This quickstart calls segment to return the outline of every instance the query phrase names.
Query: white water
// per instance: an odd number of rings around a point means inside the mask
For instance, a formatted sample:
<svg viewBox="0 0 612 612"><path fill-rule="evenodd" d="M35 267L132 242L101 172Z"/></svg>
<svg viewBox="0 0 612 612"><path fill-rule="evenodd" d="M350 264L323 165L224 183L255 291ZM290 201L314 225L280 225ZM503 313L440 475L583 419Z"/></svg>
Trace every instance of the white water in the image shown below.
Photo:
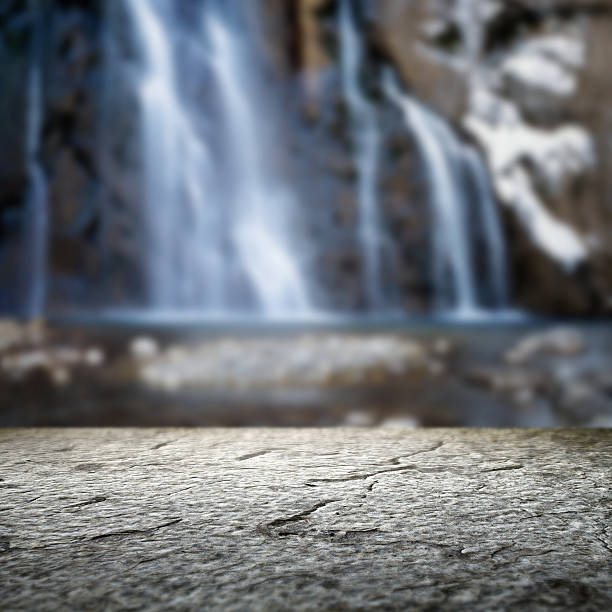
<svg viewBox="0 0 612 612"><path fill-rule="evenodd" d="M26 132L26 161L28 180L26 207L26 240L28 276L24 309L27 317L39 317L44 313L46 297L47 277L48 216L47 203L47 185L45 175L39 159L42 116L42 84L40 38L40 24L35 23L32 38L28 79L28 90ZM38 0L30 0L29 8L33 15L39 15Z"/></svg>
<svg viewBox="0 0 612 612"><path fill-rule="evenodd" d="M253 50L246 46L247 34L232 30L228 15L218 3L205 15L205 25L210 45L210 62L223 104L228 140L236 181L234 185L234 210L235 220L232 230L231 239L253 285L265 314L288 312L305 313L310 310L308 293L304 277L295 258L294 241L291 230L291 217L295 205L290 191L275 178L265 164L265 134L258 130L259 123L265 120L266 103L263 94L255 85L252 71L258 70L253 61Z"/></svg>
<svg viewBox="0 0 612 612"><path fill-rule="evenodd" d="M139 85L138 94L141 106L142 130L142 146L144 165L144 218L146 226L146 247L147 275L151 306L158 309L200 305L204 307L219 305L222 293L221 268L219 245L214 231L216 219L206 207L203 185L210 172L208 153L178 95L178 85L170 36L166 29L172 22L172 16L164 12L163 3L149 0L128 0L143 59L144 69Z"/></svg>
<svg viewBox="0 0 612 612"><path fill-rule="evenodd" d="M364 262L364 277L365 291L369 309L375 309L383 306L383 296L380 284L381 274L381 255L382 235L377 193L377 185L379 154L379 133L375 111L363 94L359 81L360 71L363 59L363 50L358 29L352 0L341 0L339 10L339 28L340 32L342 80L344 96L348 106L352 124L353 145L355 149L355 159L358 175L359 232Z"/></svg>
<svg viewBox="0 0 612 612"><path fill-rule="evenodd" d="M415 137L427 174L430 199L433 208L432 241L433 278L438 310L447 311L458 318L473 318L484 309L478 293L473 229L480 229L484 238L487 275L484 286L490 288L492 307L503 308L507 300L507 280L505 266L505 248L495 202L484 165L474 150L460 142L448 125L438 116L401 90L388 72L385 79L386 94L402 110L407 125ZM467 196L469 192L466 177L472 183L476 208L475 212ZM470 211L479 221L480 228L469 227Z"/></svg>
<svg viewBox="0 0 612 612"><path fill-rule="evenodd" d="M143 211L147 229L146 256L151 307L158 310L197 308L203 312L246 310L272 316L289 311L298 315L310 311L309 294L292 230L294 209L293 195L265 164L266 136L258 127L267 121L265 95L255 84L257 50L249 47L247 4L230 1L204 3L200 9L201 26L194 36L172 11L172 4L159 0L126 0L139 44L143 67L137 94L141 105L145 190ZM211 94L221 100L222 117L210 115L200 100L189 99L184 93L196 75L190 70L209 71ZM177 52L176 41L191 37L195 63ZM223 151L211 150L220 143L208 141L212 131L223 143Z"/></svg>

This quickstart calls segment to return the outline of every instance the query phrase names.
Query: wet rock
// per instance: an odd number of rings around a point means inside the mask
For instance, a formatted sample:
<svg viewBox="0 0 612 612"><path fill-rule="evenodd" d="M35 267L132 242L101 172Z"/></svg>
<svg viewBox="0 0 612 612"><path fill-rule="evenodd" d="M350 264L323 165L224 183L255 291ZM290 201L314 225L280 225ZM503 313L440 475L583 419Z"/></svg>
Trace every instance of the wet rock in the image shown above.
<svg viewBox="0 0 612 612"><path fill-rule="evenodd" d="M504 355L505 362L512 364L524 364L536 357L544 355L548 356L571 357L582 354L586 349L586 342L583 334L576 329L568 328L558 328L529 335L522 339Z"/></svg>
<svg viewBox="0 0 612 612"><path fill-rule="evenodd" d="M35 320L25 324L19 323L11 319L0 319L0 353L1 353L20 345L34 345L39 344L45 339L45 327L43 322L39 320Z"/></svg>
<svg viewBox="0 0 612 612"><path fill-rule="evenodd" d="M574 424L587 423L597 415L612 415L612 397L606 394L605 375L610 372L609 363L606 356L597 353L595 360L579 360L563 361L551 368L551 376L555 384L555 391L552 397L557 411L564 421Z"/></svg>
<svg viewBox="0 0 612 612"><path fill-rule="evenodd" d="M416 415L425 425L519 425L524 426L587 425L599 416L612 415L612 386L609 333L605 326L581 328L591 349L571 357L553 357L548 352L519 365L494 360L502 346L512 347L514 339L526 339L518 330L479 331L408 335L404 332L372 332L292 334L218 337L200 341L187 340L183 334L156 336L137 331L129 338L96 334L95 344L85 331L50 327L43 335L40 324L25 325L3 321L1 326L12 339L10 347L0 351L0 411L6 424L49 424L50 414L59 414L64 424L122 423L227 425L244 424L376 425L390 418ZM116 417L115 405L128 405L125 416ZM54 386L62 392L48 398L48 390ZM461 350L446 356L449 344ZM219 407L211 406L211 396L220 399Z"/></svg>
<svg viewBox="0 0 612 612"><path fill-rule="evenodd" d="M434 377L441 376L446 372L446 368L445 364L441 361L437 359L429 359L427 363L427 369L430 375Z"/></svg>
<svg viewBox="0 0 612 612"><path fill-rule="evenodd" d="M54 384L59 387L63 387L70 383L71 377L70 373L68 369L64 367L55 367L51 369L50 374L51 379Z"/></svg>
<svg viewBox="0 0 612 612"><path fill-rule="evenodd" d="M22 327L12 320L0 320L0 352L7 350L20 343L23 339Z"/></svg>
<svg viewBox="0 0 612 612"><path fill-rule="evenodd" d="M374 414L364 411L350 411L346 416L344 420L343 425L347 427L368 427L374 425Z"/></svg>
<svg viewBox="0 0 612 612"><path fill-rule="evenodd" d="M597 373L594 377L594 384L605 394L612 396L612 365L604 370Z"/></svg>
<svg viewBox="0 0 612 612"><path fill-rule="evenodd" d="M135 358L139 360L146 360L155 357L159 352L159 346L156 340L150 337L142 336L133 339L129 346L129 353Z"/></svg>
<svg viewBox="0 0 612 612"><path fill-rule="evenodd" d="M546 375L540 372L516 367L493 366L470 369L465 375L466 381L475 386L497 393L510 394L525 400L527 391L532 397L534 392L545 391L550 387L550 383Z"/></svg>
<svg viewBox="0 0 612 612"><path fill-rule="evenodd" d="M46 346L42 345L22 348L11 351L4 355L0 361L0 371L14 381L24 381L32 372L41 371L47 374L52 382L59 386L65 386L71 379L71 370L78 367L95 368L99 367L104 363L105 353L101 348L95 347L80 348L71 346Z"/></svg>
<svg viewBox="0 0 612 612"><path fill-rule="evenodd" d="M380 423L379 427L383 428L394 429L415 428L419 426L419 421L415 418L410 416L404 415L395 415L387 418Z"/></svg>
<svg viewBox="0 0 612 612"><path fill-rule="evenodd" d="M571 423L585 423L595 419L597 416L612 417L612 399L603 395L594 387L585 380L577 380L563 388L561 396L558 403L558 411Z"/></svg>
<svg viewBox="0 0 612 612"><path fill-rule="evenodd" d="M454 346L450 339L443 337L439 337L433 342L432 347L432 351L436 356L441 357L446 357L450 355L453 351L455 347Z"/></svg>
<svg viewBox="0 0 612 612"><path fill-rule="evenodd" d="M531 407L536 400L537 396L532 388L526 387L518 390L514 393L513 398L516 404L525 407Z"/></svg>
<svg viewBox="0 0 612 612"><path fill-rule="evenodd" d="M590 421L588 425L589 427L607 429L612 429L612 414L608 415L599 415L594 418Z"/></svg>
<svg viewBox="0 0 612 612"><path fill-rule="evenodd" d="M97 367L103 365L105 358L105 354L103 350L97 347L93 347L85 350L83 354L83 362L87 365L93 367Z"/></svg>
<svg viewBox="0 0 612 612"><path fill-rule="evenodd" d="M339 387L360 384L377 384L411 375L426 375L428 370L427 354L421 345L411 340L389 336L349 336L333 335L305 336L294 340L281 338L209 341L194 346L176 345L143 363L140 369L140 376L147 385L172 391L185 388L249 389L287 387Z"/></svg>

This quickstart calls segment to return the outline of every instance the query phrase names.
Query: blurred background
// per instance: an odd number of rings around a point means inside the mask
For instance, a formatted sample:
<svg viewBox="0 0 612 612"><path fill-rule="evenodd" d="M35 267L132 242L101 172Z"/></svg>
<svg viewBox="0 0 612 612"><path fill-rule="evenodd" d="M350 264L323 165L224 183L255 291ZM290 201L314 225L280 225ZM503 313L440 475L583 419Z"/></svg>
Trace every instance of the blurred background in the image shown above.
<svg viewBox="0 0 612 612"><path fill-rule="evenodd" d="M449 425L610 426L612 422L612 125L612 1L599 0L0 0L0 425Z"/></svg>

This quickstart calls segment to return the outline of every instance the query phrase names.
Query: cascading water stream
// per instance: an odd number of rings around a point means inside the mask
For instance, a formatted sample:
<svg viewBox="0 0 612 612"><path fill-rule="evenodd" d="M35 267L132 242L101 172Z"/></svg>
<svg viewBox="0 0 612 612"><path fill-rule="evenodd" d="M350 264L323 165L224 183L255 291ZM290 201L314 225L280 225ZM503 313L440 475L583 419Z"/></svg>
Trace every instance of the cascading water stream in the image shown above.
<svg viewBox="0 0 612 612"><path fill-rule="evenodd" d="M449 145L447 135L435 116L413 99L400 91L391 78L387 78L385 83L387 93L403 112L406 122L416 139L426 166L431 201L434 209L433 232L434 256L434 281L437 295L438 305L442 305L446 288L446 276L449 271L457 310L463 314L476 310L476 295L475 282L471 265L465 217L457 199L457 187L453 171L444 147Z"/></svg>
<svg viewBox="0 0 612 612"><path fill-rule="evenodd" d="M222 305L222 265L214 216L205 208L203 184L210 173L208 153L180 98L169 29L173 16L165 12L163 3L147 0L127 0L143 56L144 70L138 89L141 111L145 191L144 215L147 228L146 249L148 286L152 308L160 309L202 306L206 309Z"/></svg>
<svg viewBox="0 0 612 612"><path fill-rule="evenodd" d="M42 116L42 78L41 63L42 59L41 46L40 8L37 0L30 0L29 7L32 14L36 16L33 29L30 56L30 66L28 76L28 90L26 132L26 164L28 179L26 206L26 242L28 271L27 292L24 307L25 315L29 317L39 317L44 313L46 300L47 278L48 215L47 202L47 185L45 175L39 159Z"/></svg>
<svg viewBox="0 0 612 612"><path fill-rule="evenodd" d="M255 311L267 317L280 314L304 315L310 311L309 295L293 231L295 209L292 194L266 164L266 137L258 127L265 122L266 100L252 73L259 71L245 13L250 5L231 1L203 3L199 10L202 27L195 34L170 11L172 5L155 0L126 0L142 55L143 71L137 94L141 105L145 192L144 214L148 231L147 256L151 306L156 309L196 309L202 313ZM212 93L221 102L221 116L208 116L209 108L185 95L186 86L200 78L207 73ZM183 56L179 65L175 41L192 37L197 57L193 65ZM211 156L210 124L223 147Z"/></svg>
<svg viewBox="0 0 612 612"><path fill-rule="evenodd" d="M223 105L227 141L231 152L231 171L233 175L233 204L234 222L231 232L231 239L257 294L265 313L271 314L290 313L307 314L310 309L307 286L293 251L295 236L291 236L291 214L295 212L292 194L272 176L265 164L265 137L258 128L262 119L260 110L266 108L263 92L255 85L253 74L258 68L254 65L252 50L247 49L248 32L233 31L230 17L235 7L232 2L213 2L205 16L205 26L210 46L210 64Z"/></svg>
<svg viewBox="0 0 612 612"><path fill-rule="evenodd" d="M355 158L358 174L359 235L363 251L365 293L369 309L379 309L384 306L381 286L381 250L382 236L377 194L377 184L380 140L375 111L363 94L359 80L363 54L352 0L341 0L339 10L339 23L341 50L341 68L344 97L348 105L352 126L353 145L355 149Z"/></svg>
<svg viewBox="0 0 612 612"><path fill-rule="evenodd" d="M481 238L484 247L485 273L482 282L477 282L477 289L484 289L487 294L487 308L498 310L508 307L508 286L505 241L491 182L484 162L475 148L460 141L449 125L430 111L435 123L437 136L449 160L455 182L455 208L461 211L463 219L473 218L476 222L473 226L466 222L465 228L467 237L466 242L470 246L471 266L475 264L474 255L477 239ZM483 310L482 296L478 295L478 309ZM472 277L478 280L475 270Z"/></svg>
<svg viewBox="0 0 612 612"><path fill-rule="evenodd" d="M509 294L506 245L495 197L489 176L485 164L474 148L464 146L463 154L470 174L474 181L477 201L480 207L480 214L487 255L487 268L491 295L490 306L498 310L507 309L509 305Z"/></svg>
<svg viewBox="0 0 612 612"><path fill-rule="evenodd" d="M495 203L484 165L474 150L460 142L448 125L431 111L402 91L388 72L385 76L385 89L388 96L402 111L407 125L414 135L428 175L428 183L433 212L432 232L434 283L438 308L460 318L471 318L484 310L477 286L474 251L474 229L480 229L484 237L487 277L483 286L490 288L492 306L498 308L506 305L507 289L504 242ZM476 211L471 207L467 197L466 176L473 189ZM468 221L471 211L480 222L480 228L470 228Z"/></svg>
<svg viewBox="0 0 612 612"><path fill-rule="evenodd" d="M491 284L492 307L499 309L507 309L509 302L509 288L505 239L502 229L492 185L486 165L474 148L464 148L465 161L475 182L477 199L480 204L484 235L489 256L487 263ZM463 54L467 78L474 87L480 77L479 63L483 45L482 8L477 0L457 0L455 7L455 17L463 37Z"/></svg>

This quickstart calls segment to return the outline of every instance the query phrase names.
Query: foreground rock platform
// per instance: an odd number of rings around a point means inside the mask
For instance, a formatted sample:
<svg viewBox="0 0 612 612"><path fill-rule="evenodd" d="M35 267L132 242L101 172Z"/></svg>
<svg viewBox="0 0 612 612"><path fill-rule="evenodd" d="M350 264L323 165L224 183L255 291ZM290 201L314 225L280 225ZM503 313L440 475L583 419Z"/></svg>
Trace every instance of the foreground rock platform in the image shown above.
<svg viewBox="0 0 612 612"><path fill-rule="evenodd" d="M438 609L479 610L612 610L612 564L611 513L612 433L608 430L524 430L220 429L0 429L0 593L3 610L195 609L250 610Z"/></svg>

